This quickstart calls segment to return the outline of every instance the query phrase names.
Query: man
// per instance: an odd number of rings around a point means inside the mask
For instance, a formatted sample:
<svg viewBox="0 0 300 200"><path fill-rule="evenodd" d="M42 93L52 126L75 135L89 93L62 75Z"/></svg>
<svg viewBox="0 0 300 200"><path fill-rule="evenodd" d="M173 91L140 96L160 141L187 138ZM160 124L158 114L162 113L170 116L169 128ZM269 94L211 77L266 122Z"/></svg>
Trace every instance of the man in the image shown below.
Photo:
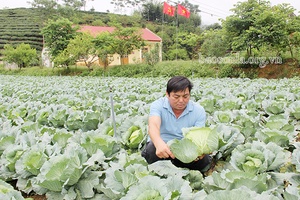
<svg viewBox="0 0 300 200"><path fill-rule="evenodd" d="M167 142L175 138L179 139L183 139L182 128L198 126L196 127L205 127L206 115L204 108L198 104L190 100L190 93L193 85L185 76L175 76L167 82L166 96L155 101L151 104L148 125L148 131L149 137L145 148L142 153L142 155L147 161L150 164L160 160L171 160L174 165L178 167L188 168L194 170L205 171L209 166L211 159L209 155L205 155L201 156L191 163L183 163L174 157L167 143Z"/></svg>

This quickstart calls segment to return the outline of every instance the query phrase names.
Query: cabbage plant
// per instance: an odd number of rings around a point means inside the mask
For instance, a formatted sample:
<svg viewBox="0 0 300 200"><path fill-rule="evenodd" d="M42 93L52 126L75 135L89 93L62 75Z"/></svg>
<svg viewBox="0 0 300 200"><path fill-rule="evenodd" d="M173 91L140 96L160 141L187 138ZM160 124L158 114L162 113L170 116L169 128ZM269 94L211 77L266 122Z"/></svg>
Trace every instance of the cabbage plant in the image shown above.
<svg viewBox="0 0 300 200"><path fill-rule="evenodd" d="M216 157L218 159L222 158L225 160L229 155L230 157L231 153L236 147L237 146L244 143L245 139L244 135L239 132L241 131L237 128L230 126L222 124L218 124L213 130L218 135L219 141L218 151Z"/></svg>
<svg viewBox="0 0 300 200"><path fill-rule="evenodd" d="M285 112L285 110L287 103L284 101L269 100L266 100L262 101L262 106L264 110L267 114L271 115L276 114L274 115L280 114Z"/></svg>
<svg viewBox="0 0 300 200"><path fill-rule="evenodd" d="M157 200L172 199L178 199L187 200L192 199L192 189L189 184L189 182L177 176L170 177L166 178L162 178L155 176L148 175L140 179L138 183L129 188L129 190L125 196L121 198L121 200L144 199L153 199Z"/></svg>
<svg viewBox="0 0 300 200"><path fill-rule="evenodd" d="M83 148L78 145L73 144L69 146L63 154L59 155L55 155L49 158L49 160L44 163L41 167L40 172L37 176L37 184L42 187L55 192L60 192L66 187L74 185L78 182L84 171L83 165L87 160L87 153Z"/></svg>
<svg viewBox="0 0 300 200"><path fill-rule="evenodd" d="M106 157L112 156L114 154L119 150L119 146L120 146L117 139L108 135L106 135L97 130L97 131L91 130L93 131L83 132L85 133L81 135L79 139L82 147L84 147L89 156L91 156L96 153L98 149L99 149L104 153Z"/></svg>
<svg viewBox="0 0 300 200"><path fill-rule="evenodd" d="M278 197L273 195L272 193L261 193L261 194L251 190L244 186L241 186L241 187L237 189L227 190L220 190L210 193L204 198L202 199L207 200L226 199L230 200L235 199L240 199L255 200L259 199L270 200L280 200L282 199Z"/></svg>
<svg viewBox="0 0 300 200"><path fill-rule="evenodd" d="M172 152L175 156L176 158L185 163L188 163L194 160L199 156L201 156L204 154L210 154L217 150L218 148L219 143L218 136L216 132L212 131L212 129L208 127L192 127L190 128L183 128L182 130L184 138L180 140L176 139L174 139L168 142L169 145Z"/></svg>
<svg viewBox="0 0 300 200"><path fill-rule="evenodd" d="M124 119L124 123L120 125L119 129L116 131L120 132L120 138L126 149L136 150L141 149L144 144L145 144L147 136L148 136L147 131L147 123L148 117L149 116L145 115L143 116L139 116L131 117L128 119Z"/></svg>
<svg viewBox="0 0 300 200"><path fill-rule="evenodd" d="M0 179L0 199L5 200L7 199L12 200L24 200L24 198L21 193L21 192L16 190L9 184Z"/></svg>
<svg viewBox="0 0 300 200"><path fill-rule="evenodd" d="M17 174L23 178L25 178L33 175L37 175L40 173L40 169L43 165L48 159L48 157L45 153L45 147L42 147L41 145L37 145L30 148L30 149L25 151L19 160L17 160L16 165L15 164Z"/></svg>
<svg viewBox="0 0 300 200"><path fill-rule="evenodd" d="M282 147L288 147L289 143L289 136L290 134L286 131L282 131L274 129L273 130L268 128L262 130L260 130L256 132L255 137L266 143L273 142Z"/></svg>
<svg viewBox="0 0 300 200"><path fill-rule="evenodd" d="M222 123L229 124L233 121L235 117L233 113L234 112L228 111L215 111L213 117L214 115L214 121L217 123Z"/></svg>
<svg viewBox="0 0 300 200"><path fill-rule="evenodd" d="M205 178L203 182L203 187L206 193L209 194L214 193L212 192L221 190L228 191L235 189L239 189L242 187L244 187L248 189L257 193L261 193L265 191L270 191L275 188L277 187L277 183L273 180L271 176L266 173L258 174L258 175L251 173L242 171L238 171L226 169L219 172L215 171L216 172L213 172L211 176Z"/></svg>
<svg viewBox="0 0 300 200"><path fill-rule="evenodd" d="M290 104L289 107L291 115L292 116L296 119L299 120L300 118L300 100L296 101Z"/></svg>
<svg viewBox="0 0 300 200"><path fill-rule="evenodd" d="M230 162L234 169L251 173L257 174L273 170L278 170L281 166L285 164L289 155L289 153L281 147L276 144L272 142L265 144L264 142L256 141L251 142L237 146L232 152L231 158Z"/></svg>
<svg viewBox="0 0 300 200"><path fill-rule="evenodd" d="M63 105L59 105L57 106L53 106L53 110L51 114L49 116L49 121L53 127L59 128L64 127L66 121L68 117L67 108L67 106Z"/></svg>
<svg viewBox="0 0 300 200"><path fill-rule="evenodd" d="M16 163L20 158L24 152L24 148L20 145L14 145L16 146L11 146L4 151L1 157L0 164L1 164L0 173L1 171L0 178L5 180L8 179L11 174L15 173L15 165Z"/></svg>
<svg viewBox="0 0 300 200"><path fill-rule="evenodd" d="M165 95L165 78L146 78L96 77L38 77L6 76L0 75L0 178L8 182L14 179L17 189L27 194L34 193L47 196L48 199L88 199L92 200L129 199L212 199L279 199L299 199L300 178L299 173L299 120L300 78L271 80L259 79L252 80L243 78L233 79L201 79L193 78L194 87L192 97L205 108L207 115L206 128L194 131L189 138L185 137L172 145L173 151L179 153L175 156L187 162L192 161L202 153L210 153L213 158L213 166L202 176L201 172L176 167L170 160L161 161L148 165L140 151L147 137L147 122L150 105L154 100ZM112 120L110 99L111 89L113 93L115 121ZM6 192L0 199L18 199L8 197ZM139 143L141 132L145 137ZM211 133L214 143L209 142ZM116 131L112 130L116 122Z"/></svg>
<svg viewBox="0 0 300 200"><path fill-rule="evenodd" d="M293 151L292 158L292 162L296 167L297 172L300 172L300 142L295 142L297 143L294 143L295 148L296 147Z"/></svg>
<svg viewBox="0 0 300 200"><path fill-rule="evenodd" d="M135 126L133 125L126 131L123 137L125 141L125 145L129 147L130 148L134 149L139 147L140 143L142 143L145 137L145 136L142 130L139 126Z"/></svg>

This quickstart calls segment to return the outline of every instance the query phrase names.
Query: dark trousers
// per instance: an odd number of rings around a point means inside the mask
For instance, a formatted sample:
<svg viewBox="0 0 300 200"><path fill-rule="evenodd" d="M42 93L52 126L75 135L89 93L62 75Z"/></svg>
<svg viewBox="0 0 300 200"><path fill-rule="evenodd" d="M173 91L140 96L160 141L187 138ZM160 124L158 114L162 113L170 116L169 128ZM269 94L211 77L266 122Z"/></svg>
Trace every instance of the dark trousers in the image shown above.
<svg viewBox="0 0 300 200"><path fill-rule="evenodd" d="M201 160L190 162L192 163L184 163L177 159L170 159L172 158L165 159L157 157L156 153L156 149L152 141L148 142L147 142L145 149L142 151L142 155L146 160L149 163L147 164L151 164L157 161L162 160L171 160L171 161L175 166L183 168L187 168L191 170L198 170L202 172L204 172L208 170L212 160L210 156L209 155L205 155Z"/></svg>

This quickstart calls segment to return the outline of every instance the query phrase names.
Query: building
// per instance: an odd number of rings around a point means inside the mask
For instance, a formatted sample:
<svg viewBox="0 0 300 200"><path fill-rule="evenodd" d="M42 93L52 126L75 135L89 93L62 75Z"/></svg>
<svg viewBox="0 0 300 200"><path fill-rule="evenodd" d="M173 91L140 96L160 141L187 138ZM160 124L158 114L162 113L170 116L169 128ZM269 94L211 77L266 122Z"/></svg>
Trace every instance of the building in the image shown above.
<svg viewBox="0 0 300 200"><path fill-rule="evenodd" d="M162 39L157 35L148 29L146 28L142 28L144 29L140 29L142 38L145 42L146 46L145 46L141 49L137 49L133 51L130 55L127 55L127 57L123 58L123 64L133 64L142 63L143 61L143 54L144 54L153 50L158 44L160 61L162 60ZM85 26L80 26L79 32L86 32L92 35L92 36L96 36L101 33L106 31L110 33L111 33L116 29L113 27L93 26L90 26L84 25ZM121 63L121 58L118 54L114 54L112 57L113 59L109 62L108 66L120 65ZM100 66L104 66L104 64L100 61L98 62Z"/></svg>

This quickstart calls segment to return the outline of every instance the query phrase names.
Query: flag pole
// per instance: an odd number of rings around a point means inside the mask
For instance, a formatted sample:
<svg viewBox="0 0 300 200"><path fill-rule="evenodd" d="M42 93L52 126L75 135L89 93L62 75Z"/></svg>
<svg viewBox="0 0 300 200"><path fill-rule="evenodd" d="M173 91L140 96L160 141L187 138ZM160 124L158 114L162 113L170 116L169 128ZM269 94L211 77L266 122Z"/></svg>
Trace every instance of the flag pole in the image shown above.
<svg viewBox="0 0 300 200"><path fill-rule="evenodd" d="M178 17L178 7L179 1L177 1L177 5L176 20L176 60L177 62L178 54L178 24L179 26Z"/></svg>
<svg viewBox="0 0 300 200"><path fill-rule="evenodd" d="M164 36L164 9L163 7L162 18L162 40ZM162 42L161 46L162 44L161 48L163 51L163 40ZM163 55L161 59L163 60Z"/></svg>

